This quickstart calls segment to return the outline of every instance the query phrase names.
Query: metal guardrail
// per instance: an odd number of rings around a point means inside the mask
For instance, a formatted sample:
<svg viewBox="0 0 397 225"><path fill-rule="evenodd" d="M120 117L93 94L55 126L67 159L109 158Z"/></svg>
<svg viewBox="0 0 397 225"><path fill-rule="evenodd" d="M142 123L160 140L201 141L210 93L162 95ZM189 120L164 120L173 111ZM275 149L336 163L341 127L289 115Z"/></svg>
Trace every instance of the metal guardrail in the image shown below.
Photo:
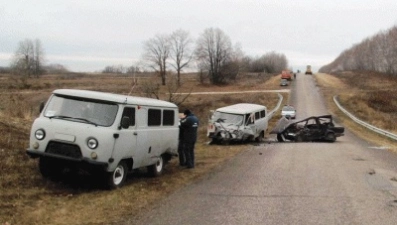
<svg viewBox="0 0 397 225"><path fill-rule="evenodd" d="M336 104L341 111L343 112L354 121L359 124L377 133L385 136L390 138L394 140L397 140L397 135L387 131L381 129L371 125L359 119L349 112L344 108L341 106L337 99L337 96L334 96L333 99Z"/></svg>
<svg viewBox="0 0 397 225"><path fill-rule="evenodd" d="M281 105L283 100L283 96L279 93L278 92L279 99L278 103L274 109L268 113L269 115L269 116L273 117L273 114L278 110Z"/></svg>

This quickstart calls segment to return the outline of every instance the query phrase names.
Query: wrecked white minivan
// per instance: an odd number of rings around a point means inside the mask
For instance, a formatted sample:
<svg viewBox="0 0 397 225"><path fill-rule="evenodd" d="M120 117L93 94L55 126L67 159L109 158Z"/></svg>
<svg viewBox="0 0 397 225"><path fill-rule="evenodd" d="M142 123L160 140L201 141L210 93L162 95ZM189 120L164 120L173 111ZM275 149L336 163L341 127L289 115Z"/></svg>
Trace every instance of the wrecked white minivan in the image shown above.
<svg viewBox="0 0 397 225"><path fill-rule="evenodd" d="M227 144L231 142L258 141L262 143L266 131L268 127L268 121L270 117L265 106L256 104L242 103L219 108L211 113L207 130L207 136L211 139L211 143Z"/></svg>
<svg viewBox="0 0 397 225"><path fill-rule="evenodd" d="M155 99L83 90L60 89L54 91L31 128L30 141L27 154L34 158L39 158L39 167L41 174L45 177L56 177L67 171L84 170L90 173L103 175L105 183L109 188L115 188L122 185L126 178L128 173L137 168L146 167L153 176L161 175L165 162L170 160L172 156L177 155L178 139L178 107L172 103Z"/></svg>

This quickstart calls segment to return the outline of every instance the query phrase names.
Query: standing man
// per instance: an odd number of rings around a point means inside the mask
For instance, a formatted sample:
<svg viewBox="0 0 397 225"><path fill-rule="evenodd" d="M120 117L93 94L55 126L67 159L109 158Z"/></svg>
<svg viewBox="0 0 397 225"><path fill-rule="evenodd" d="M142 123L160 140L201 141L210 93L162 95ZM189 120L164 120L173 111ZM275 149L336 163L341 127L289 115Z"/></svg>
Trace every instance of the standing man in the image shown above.
<svg viewBox="0 0 397 225"><path fill-rule="evenodd" d="M187 108L184 112L185 117L181 121L181 127L183 131L183 142L185 155L186 163L186 167L189 168L194 168L194 149L197 138L197 132L199 124L199 121L197 117L188 109Z"/></svg>
<svg viewBox="0 0 397 225"><path fill-rule="evenodd" d="M183 129L181 125L181 122L182 118L180 118L179 123L179 137L178 148L179 162L180 166L186 166L186 160L184 146L184 141L183 137L184 133Z"/></svg>

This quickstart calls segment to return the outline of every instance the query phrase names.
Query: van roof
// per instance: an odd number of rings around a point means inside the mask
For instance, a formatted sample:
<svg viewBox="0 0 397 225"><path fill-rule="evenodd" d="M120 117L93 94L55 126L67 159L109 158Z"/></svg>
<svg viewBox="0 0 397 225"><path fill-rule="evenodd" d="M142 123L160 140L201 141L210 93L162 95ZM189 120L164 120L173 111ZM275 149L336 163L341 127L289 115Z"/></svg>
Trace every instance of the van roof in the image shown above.
<svg viewBox="0 0 397 225"><path fill-rule="evenodd" d="M70 89L58 89L53 91L53 94L85 98L112 102L126 104L153 106L155 106L177 108L177 106L173 103L161 100L143 97L134 96L130 96L119 94L110 93L95 91L86 90Z"/></svg>
<svg viewBox="0 0 397 225"><path fill-rule="evenodd" d="M220 112L236 114L244 114L251 113L254 111L266 110L266 107L262 105L246 103L240 103L236 104L220 108L219 107L216 111Z"/></svg>

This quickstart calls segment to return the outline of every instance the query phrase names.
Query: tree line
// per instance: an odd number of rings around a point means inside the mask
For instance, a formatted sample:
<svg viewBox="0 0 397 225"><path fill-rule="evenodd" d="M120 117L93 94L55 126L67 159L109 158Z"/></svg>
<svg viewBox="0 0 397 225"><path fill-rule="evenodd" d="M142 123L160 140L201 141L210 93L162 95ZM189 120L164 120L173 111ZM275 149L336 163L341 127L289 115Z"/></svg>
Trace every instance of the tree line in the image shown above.
<svg viewBox="0 0 397 225"><path fill-rule="evenodd" d="M161 78L162 85L166 84L166 76L169 66L175 70L177 78L177 83L180 84L180 79L181 73L190 63L194 62L200 72L202 80L207 79L213 84L219 84L226 83L235 79L240 72L258 72L277 73L288 67L288 61L285 55L274 52L267 53L259 57L253 57L247 56L243 53L242 48L239 44L233 45L229 36L218 28L206 28L194 43L188 32L183 30L177 30L169 35L157 35L144 43L144 48L143 61L152 69L157 72Z"/></svg>
<svg viewBox="0 0 397 225"><path fill-rule="evenodd" d="M187 31L180 29L175 31L170 34L158 34L143 43L143 52L141 61L137 64L126 67L122 65L117 65L107 66L101 71L104 73L127 74L132 74L136 72L149 70L154 71L159 75L162 85L166 85L167 74L171 72L175 72L177 79L177 84L180 85L181 81L181 74L189 67L197 68L202 81L207 80L213 84L220 84L235 80L237 75L241 72L255 72L278 73L289 67L287 58L284 54L275 52L269 52L261 56L254 57L245 55L240 44L232 44L230 37L219 28L206 28L199 36L195 42ZM49 67L44 66L44 52L40 40L34 40L27 39L19 43L10 67L11 73L31 77L37 77L45 72Z"/></svg>
<svg viewBox="0 0 397 225"><path fill-rule="evenodd" d="M344 51L331 63L320 68L318 72L330 73L344 71L371 71L393 75L397 75L397 27L396 25L386 31L382 31L372 36L365 39L359 43Z"/></svg>

